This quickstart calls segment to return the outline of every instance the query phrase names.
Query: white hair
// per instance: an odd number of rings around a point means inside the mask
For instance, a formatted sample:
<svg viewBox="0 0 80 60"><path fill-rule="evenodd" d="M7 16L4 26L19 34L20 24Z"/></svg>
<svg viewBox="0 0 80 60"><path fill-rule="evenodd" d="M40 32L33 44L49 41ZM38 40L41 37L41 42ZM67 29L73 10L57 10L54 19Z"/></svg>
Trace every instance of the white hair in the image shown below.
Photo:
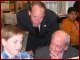
<svg viewBox="0 0 80 60"><path fill-rule="evenodd" d="M66 46L68 46L70 43L70 38L69 34L66 34L64 41Z"/></svg>
<svg viewBox="0 0 80 60"><path fill-rule="evenodd" d="M70 43L70 35L64 31L63 30L59 30L57 31L52 34L52 38L54 38L54 36L57 36L55 35L60 33L65 35L64 42L67 47Z"/></svg>

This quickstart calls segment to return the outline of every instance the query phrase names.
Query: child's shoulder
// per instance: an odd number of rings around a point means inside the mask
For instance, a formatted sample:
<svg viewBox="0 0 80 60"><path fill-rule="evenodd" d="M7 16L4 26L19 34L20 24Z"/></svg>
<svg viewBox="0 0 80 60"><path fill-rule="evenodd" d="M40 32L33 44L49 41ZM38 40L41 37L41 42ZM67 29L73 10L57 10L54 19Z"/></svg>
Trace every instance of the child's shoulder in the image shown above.
<svg viewBox="0 0 80 60"><path fill-rule="evenodd" d="M19 53L22 58L31 58L30 54L27 53L29 52L23 51Z"/></svg>
<svg viewBox="0 0 80 60"><path fill-rule="evenodd" d="M19 53L29 53L26 51L22 51Z"/></svg>
<svg viewBox="0 0 80 60"><path fill-rule="evenodd" d="M22 51L18 54L25 55L29 55L28 52L24 51Z"/></svg>
<svg viewBox="0 0 80 60"><path fill-rule="evenodd" d="M6 59L10 57L3 51L2 53L1 51L1 59Z"/></svg>

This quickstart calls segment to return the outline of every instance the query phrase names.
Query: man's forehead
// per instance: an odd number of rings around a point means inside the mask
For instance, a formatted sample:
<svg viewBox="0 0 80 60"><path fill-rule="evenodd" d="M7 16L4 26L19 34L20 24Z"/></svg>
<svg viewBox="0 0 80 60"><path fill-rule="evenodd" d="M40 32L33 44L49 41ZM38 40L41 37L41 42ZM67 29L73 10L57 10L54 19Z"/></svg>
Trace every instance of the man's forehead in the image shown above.
<svg viewBox="0 0 80 60"><path fill-rule="evenodd" d="M34 5L32 8L32 12L34 10L38 11L36 10L46 10L44 8L38 5Z"/></svg>
<svg viewBox="0 0 80 60"><path fill-rule="evenodd" d="M42 9L38 7L34 8L33 8L31 12L34 16L38 16L38 15L42 17L43 15L44 17L45 12L44 14L44 9Z"/></svg>
<svg viewBox="0 0 80 60"><path fill-rule="evenodd" d="M36 4L31 7L33 8L37 8L35 7L44 8L42 6Z"/></svg>
<svg viewBox="0 0 80 60"><path fill-rule="evenodd" d="M64 38L62 38L59 36L60 37L55 36L51 41L52 44L54 44L54 43L59 45L60 44L64 44Z"/></svg>
<svg viewBox="0 0 80 60"><path fill-rule="evenodd" d="M58 34L56 35L53 37L52 36L52 41L64 41L65 37L66 36L59 34L61 35Z"/></svg>

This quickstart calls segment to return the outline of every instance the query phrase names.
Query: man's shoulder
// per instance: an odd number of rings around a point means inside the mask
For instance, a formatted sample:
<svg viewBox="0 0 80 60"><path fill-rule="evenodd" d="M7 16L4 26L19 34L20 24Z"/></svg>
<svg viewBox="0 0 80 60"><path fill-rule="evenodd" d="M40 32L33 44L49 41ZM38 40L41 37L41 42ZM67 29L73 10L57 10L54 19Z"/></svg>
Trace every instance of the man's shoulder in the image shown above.
<svg viewBox="0 0 80 60"><path fill-rule="evenodd" d="M53 11L49 9L46 9L46 15L55 16L59 17L58 16L54 11Z"/></svg>
<svg viewBox="0 0 80 60"><path fill-rule="evenodd" d="M54 14L52 13L57 14L55 12L49 9L46 9L46 12L49 13Z"/></svg>
<svg viewBox="0 0 80 60"><path fill-rule="evenodd" d="M36 52L49 52L49 46L43 46L45 47L41 47L37 48Z"/></svg>
<svg viewBox="0 0 80 60"><path fill-rule="evenodd" d="M71 50L73 52L74 51L78 52L78 50L76 48L69 46L68 50Z"/></svg>
<svg viewBox="0 0 80 60"><path fill-rule="evenodd" d="M23 51L18 54L23 58L30 58L31 57L28 52Z"/></svg>
<svg viewBox="0 0 80 60"><path fill-rule="evenodd" d="M49 49L49 46L42 46L44 47L40 47L36 50L44 50Z"/></svg>
<svg viewBox="0 0 80 60"><path fill-rule="evenodd" d="M49 58L49 47L47 46L43 46L45 47L40 47L36 50L35 54L35 58L45 59Z"/></svg>
<svg viewBox="0 0 80 60"><path fill-rule="evenodd" d="M74 57L79 56L78 50L70 46L69 46L67 50L65 52L64 50L63 59L67 58L71 58Z"/></svg>
<svg viewBox="0 0 80 60"><path fill-rule="evenodd" d="M59 17L55 12L48 9L46 9L45 17L48 21L53 20L51 21L55 20L54 21L57 19L59 19Z"/></svg>
<svg viewBox="0 0 80 60"><path fill-rule="evenodd" d="M21 10L16 14L25 14L26 13L27 15L28 11L27 9L23 9Z"/></svg>
<svg viewBox="0 0 80 60"><path fill-rule="evenodd" d="M71 57L79 56L79 51L77 49L70 46L69 46L67 50L66 49L65 54Z"/></svg>

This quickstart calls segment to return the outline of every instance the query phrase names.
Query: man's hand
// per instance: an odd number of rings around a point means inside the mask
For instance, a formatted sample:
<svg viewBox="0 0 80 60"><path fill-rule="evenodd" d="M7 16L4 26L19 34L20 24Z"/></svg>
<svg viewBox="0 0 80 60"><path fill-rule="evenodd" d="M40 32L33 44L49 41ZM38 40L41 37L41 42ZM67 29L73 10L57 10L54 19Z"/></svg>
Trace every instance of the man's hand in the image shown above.
<svg viewBox="0 0 80 60"><path fill-rule="evenodd" d="M52 52L50 54L51 59L62 59L60 54L57 55L56 53Z"/></svg>
<svg viewBox="0 0 80 60"><path fill-rule="evenodd" d="M32 56L33 58L34 56L33 51L31 50L27 52Z"/></svg>

